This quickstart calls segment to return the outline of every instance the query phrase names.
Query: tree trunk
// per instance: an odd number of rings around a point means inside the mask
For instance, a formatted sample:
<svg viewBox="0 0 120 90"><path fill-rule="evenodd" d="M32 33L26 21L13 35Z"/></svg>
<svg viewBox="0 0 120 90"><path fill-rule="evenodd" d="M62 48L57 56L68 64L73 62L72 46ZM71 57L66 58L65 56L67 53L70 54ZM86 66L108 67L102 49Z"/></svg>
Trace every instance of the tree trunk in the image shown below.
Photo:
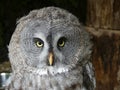
<svg viewBox="0 0 120 90"><path fill-rule="evenodd" d="M87 31L88 29L90 33L93 34L93 39L92 39L94 44L93 57L92 61L95 68L95 73L97 85L96 90L120 90L120 32L118 31L99 30L97 31L93 28L89 28L88 26Z"/></svg>
<svg viewBox="0 0 120 90"><path fill-rule="evenodd" d="M95 73L97 85L96 90L120 90L120 30L120 0L87 0L87 15L86 24L86 28L93 36L94 49L93 52L93 59L92 61L95 68Z"/></svg>
<svg viewBox="0 0 120 90"><path fill-rule="evenodd" d="M88 0L87 5L87 20L86 22L87 26L91 26L97 28L112 29L120 29L120 0Z"/></svg>

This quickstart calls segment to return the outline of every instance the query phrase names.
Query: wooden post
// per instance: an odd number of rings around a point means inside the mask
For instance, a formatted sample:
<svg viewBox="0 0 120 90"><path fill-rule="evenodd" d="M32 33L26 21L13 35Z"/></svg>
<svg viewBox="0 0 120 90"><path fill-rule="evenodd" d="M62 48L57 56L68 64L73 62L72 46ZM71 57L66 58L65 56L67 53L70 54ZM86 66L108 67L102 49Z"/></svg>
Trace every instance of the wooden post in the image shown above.
<svg viewBox="0 0 120 90"><path fill-rule="evenodd" d="M111 29L120 29L120 0L88 0L87 5L87 20L86 22L87 26L90 26L98 28Z"/></svg>
<svg viewBox="0 0 120 90"><path fill-rule="evenodd" d="M93 36L94 49L93 52L93 59L92 61L95 68L95 72L97 84L96 90L120 90L120 30L120 0L87 0L87 15L86 24L86 28Z"/></svg>

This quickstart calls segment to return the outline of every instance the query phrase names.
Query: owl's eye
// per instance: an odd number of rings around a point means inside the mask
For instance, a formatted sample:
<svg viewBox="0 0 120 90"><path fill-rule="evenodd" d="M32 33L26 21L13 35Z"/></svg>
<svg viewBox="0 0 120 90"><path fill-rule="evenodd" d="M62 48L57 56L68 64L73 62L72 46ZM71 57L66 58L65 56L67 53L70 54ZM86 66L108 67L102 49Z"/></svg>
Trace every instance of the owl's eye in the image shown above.
<svg viewBox="0 0 120 90"><path fill-rule="evenodd" d="M57 45L59 47L64 47L66 40L66 39L67 38L63 37L59 39Z"/></svg>
<svg viewBox="0 0 120 90"><path fill-rule="evenodd" d="M44 44L40 41L37 41L36 44L37 47L42 47L43 45Z"/></svg>
<svg viewBox="0 0 120 90"><path fill-rule="evenodd" d="M40 48L41 47L45 46L44 45L44 42L40 39L38 38L34 38L35 45Z"/></svg>

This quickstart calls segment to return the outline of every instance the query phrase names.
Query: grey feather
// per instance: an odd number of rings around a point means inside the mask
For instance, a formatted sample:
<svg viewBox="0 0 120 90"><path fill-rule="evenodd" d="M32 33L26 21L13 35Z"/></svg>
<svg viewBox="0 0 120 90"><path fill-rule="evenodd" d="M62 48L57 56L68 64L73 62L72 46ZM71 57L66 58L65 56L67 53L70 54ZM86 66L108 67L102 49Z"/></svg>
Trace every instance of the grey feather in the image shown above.
<svg viewBox="0 0 120 90"><path fill-rule="evenodd" d="M12 68L12 74L9 80L6 84L6 90L95 90L95 80L94 69L91 62L90 63L91 58L92 48L91 36L90 35L83 27L79 22L79 20L73 15L67 11L56 7L47 7L38 10L34 10L30 12L27 16L22 17L17 23L17 25L16 29L11 38L11 40L8 49L9 47L9 56ZM50 61L49 61L52 57L52 65ZM39 45L39 46L36 45L37 41ZM50 58L50 53L52 53L52 55Z"/></svg>

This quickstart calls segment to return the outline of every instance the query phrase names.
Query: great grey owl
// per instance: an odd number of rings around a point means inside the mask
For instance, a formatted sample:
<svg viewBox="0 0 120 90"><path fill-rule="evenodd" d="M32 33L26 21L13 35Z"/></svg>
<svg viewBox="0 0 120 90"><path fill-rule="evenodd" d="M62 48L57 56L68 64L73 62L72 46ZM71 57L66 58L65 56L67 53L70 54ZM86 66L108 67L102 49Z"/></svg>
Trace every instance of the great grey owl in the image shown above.
<svg viewBox="0 0 120 90"><path fill-rule="evenodd" d="M90 63L91 58L92 48L91 35L86 31L84 29L77 18L73 15L67 11L56 7L47 7L39 10L35 10L31 11L28 15L21 18L18 22L18 24L15 31L12 36L9 46L8 45L9 51L9 56L12 68L12 74L6 84L6 90L95 90L95 78L94 71L91 61Z"/></svg>

